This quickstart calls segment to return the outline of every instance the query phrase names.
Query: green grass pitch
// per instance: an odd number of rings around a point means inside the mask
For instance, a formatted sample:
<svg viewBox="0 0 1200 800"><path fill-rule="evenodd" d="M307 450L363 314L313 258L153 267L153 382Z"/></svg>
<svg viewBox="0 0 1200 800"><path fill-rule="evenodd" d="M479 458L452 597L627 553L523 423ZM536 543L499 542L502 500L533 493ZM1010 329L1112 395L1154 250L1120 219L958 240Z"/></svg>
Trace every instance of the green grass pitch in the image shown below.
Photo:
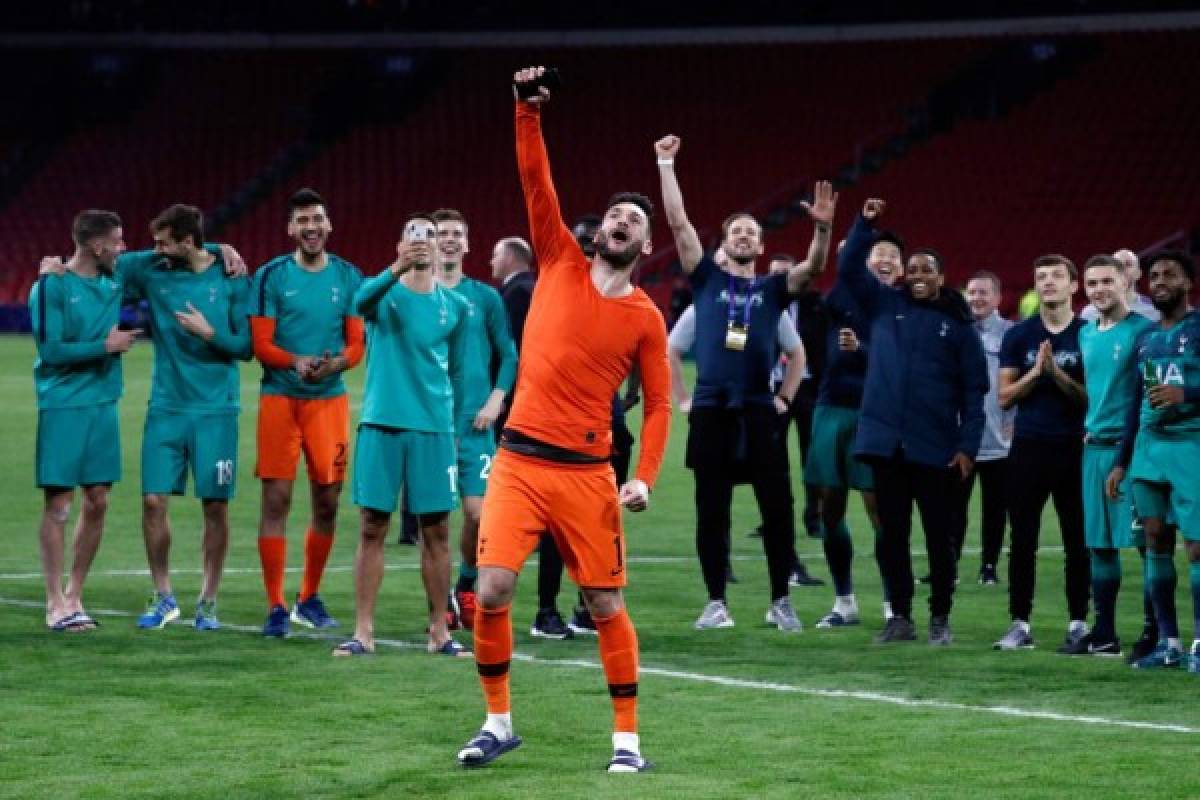
<svg viewBox="0 0 1200 800"><path fill-rule="evenodd" d="M226 630L201 635L184 624L140 633L132 621L150 591L140 531L138 450L150 375L151 346L141 343L126 358L126 395L122 402L124 479L114 491L105 537L84 597L103 625L89 634L52 634L44 630L36 535L41 500L32 480L36 415L30 370L34 347L27 337L0 337L0 438L4 452L0 535L0 798L92 798L643 797L1060 797L1075 791L1099 797L1194 797L1200 794L1200 677L1183 674L1140 674L1115 661L1055 656L1065 623L1058 531L1048 515L1039 567L1034 652L994 653L989 646L1007 627L1005 587L978 587L978 527L971 526L954 615L955 645L945 650L917 644L880 648L869 643L878 626L879 584L862 507L852 499L857 584L865 625L844 631L817 631L810 626L831 604L829 587L793 589L793 600L807 628L795 636L762 626L768 591L760 544L745 535L757 522L749 489L739 489L734 508L734 564L741 582L729 588L736 628L700 633L691 628L705 597L694 554L691 475L681 465L687 423L677 417L664 470L648 513L626 516L631 585L627 596L642 648L641 715L643 752L660 766L654 773L613 777L602 772L610 752L610 712L594 641L542 642L527 635L535 608L536 573L527 568L514 608L518 657L513 669L514 722L526 745L485 770L456 769L453 756L482 720L483 705L472 661L430 656L423 651L424 602L413 548L390 545L376 633L391 642L371 658L334 660L330 641L298 636L279 642L257 635L266 612L255 541L260 492L253 476L258 367L244 366L239 493L231 506L232 542L219 607ZM199 589L199 512L195 499L172 501L174 585L186 615ZM353 614L351 565L358 517L347 490L322 596L345 628ZM1118 626L1128 642L1140 627L1140 566L1134 553L1127 555ZM289 531L289 566L299 568L308 497L299 489ZM815 574L828 578L817 541L800 536L799 550ZM1186 637L1192 606L1181 585L1179 609ZM924 634L923 590L918 590L918 624ZM574 598L568 581L559 606L565 610ZM288 595L299 587L296 571L288 574ZM356 401L362 372L351 377Z"/></svg>

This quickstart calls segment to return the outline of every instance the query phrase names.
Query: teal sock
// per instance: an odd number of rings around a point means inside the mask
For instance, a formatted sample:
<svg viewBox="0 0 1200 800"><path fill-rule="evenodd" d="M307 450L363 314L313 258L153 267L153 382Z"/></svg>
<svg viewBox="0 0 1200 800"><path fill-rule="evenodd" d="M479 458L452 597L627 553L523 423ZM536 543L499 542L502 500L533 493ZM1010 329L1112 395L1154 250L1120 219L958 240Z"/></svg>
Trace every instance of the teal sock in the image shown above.
<svg viewBox="0 0 1200 800"><path fill-rule="evenodd" d="M1095 621L1094 636L1099 641L1107 642L1116 638L1115 625L1115 608L1121 581L1121 565L1119 551L1108 548L1093 548L1090 553L1092 586L1095 608Z"/></svg>

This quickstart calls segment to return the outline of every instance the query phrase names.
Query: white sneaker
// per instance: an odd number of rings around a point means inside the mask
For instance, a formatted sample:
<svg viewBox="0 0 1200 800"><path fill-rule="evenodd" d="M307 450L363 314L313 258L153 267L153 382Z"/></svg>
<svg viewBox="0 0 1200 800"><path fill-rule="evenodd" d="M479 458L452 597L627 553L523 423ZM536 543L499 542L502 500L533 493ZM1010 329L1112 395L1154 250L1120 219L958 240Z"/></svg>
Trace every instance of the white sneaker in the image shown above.
<svg viewBox="0 0 1200 800"><path fill-rule="evenodd" d="M765 623L777 626L777 630L788 632L799 632L803 630L802 624L798 619L788 597L785 596L773 601L765 614Z"/></svg>
<svg viewBox="0 0 1200 800"><path fill-rule="evenodd" d="M729 614L724 601L720 600L711 600L704 608L701 614L695 622L694 627L699 630L719 628L730 628L734 626L734 620Z"/></svg>

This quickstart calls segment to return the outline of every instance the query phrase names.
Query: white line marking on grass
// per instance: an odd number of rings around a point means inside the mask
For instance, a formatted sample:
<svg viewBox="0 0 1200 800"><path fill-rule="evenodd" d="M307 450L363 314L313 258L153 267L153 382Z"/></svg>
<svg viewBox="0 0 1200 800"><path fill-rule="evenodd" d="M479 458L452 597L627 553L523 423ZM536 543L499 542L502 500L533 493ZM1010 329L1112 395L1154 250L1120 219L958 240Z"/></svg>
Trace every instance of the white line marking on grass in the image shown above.
<svg viewBox="0 0 1200 800"><path fill-rule="evenodd" d="M1007 706L978 706L950 701L911 698L870 691L827 689L676 670L641 665L638 674L690 682L711 684L725 687L835 699L848 699L911 708L924 708L947 711L961 711L1036 720L1185 734L1200 734L1200 729L1179 724L1139 721L1088 715L1079 715ZM551 666L600 670L602 665L594 661L582 659L551 659L515 652L512 660ZM424 651L425 644L411 641L377 638L376 645L396 649ZM340 641L346 636L299 631L290 634L290 638L301 638L320 641ZM0 597L0 605L43 610L44 605L36 602ZM261 635L261 627L245 625L222 623L222 629ZM134 617L132 612L109 609L97 609L89 612L95 616Z"/></svg>
<svg viewBox="0 0 1200 800"><path fill-rule="evenodd" d="M626 559L628 563L650 565L690 564L697 563L695 556L633 556ZM151 574L147 568L91 570L88 576L117 577L147 577ZM33 580L42 578L42 572L0 573L0 580ZM261 567L225 567L223 575L261 575ZM419 562L385 565L387 571L410 571L419 569ZM732 555L729 560L739 562L763 562L763 555L751 555ZM325 573L348 573L353 571L353 565L332 565L325 568ZM203 570L174 568L170 570L170 575L201 575ZM800 555L800 560L824 562L823 554ZM1062 553L1062 547L1043 547L1038 550L1044 553ZM301 567L287 567L285 573L296 574L303 572ZM535 567L539 564L535 557L526 562L526 567ZM981 553L979 549L965 548L964 555ZM914 552L913 556L924 557L924 552Z"/></svg>

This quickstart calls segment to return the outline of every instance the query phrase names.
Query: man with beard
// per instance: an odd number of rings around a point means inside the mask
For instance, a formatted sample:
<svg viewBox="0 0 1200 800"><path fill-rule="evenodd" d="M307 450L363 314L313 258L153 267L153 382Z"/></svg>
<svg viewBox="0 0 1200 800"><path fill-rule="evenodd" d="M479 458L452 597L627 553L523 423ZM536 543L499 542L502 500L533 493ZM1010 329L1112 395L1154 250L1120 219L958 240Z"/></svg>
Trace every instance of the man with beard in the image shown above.
<svg viewBox="0 0 1200 800"><path fill-rule="evenodd" d="M1001 346L998 396L1002 408L1017 408L1013 441L1009 457L1009 508L1012 536L1009 565L1009 610L1012 621L1007 633L993 645L999 651L1034 647L1030 626L1036 575L1036 561L1042 513L1047 500L1053 496L1065 553L1065 587L1070 621L1062 651L1070 650L1087 634L1090 570L1084 534L1081 476L1085 410L1088 406L1078 334L1084 323L1072 311L1071 299L1079 287L1076 266L1063 255L1044 255L1034 261L1035 288L1040 301L1038 313L1007 331Z"/></svg>
<svg viewBox="0 0 1200 800"><path fill-rule="evenodd" d="M1200 314L1193 310L1188 298L1195 281L1195 266L1188 255L1169 250L1150 259L1149 283L1154 306L1161 314L1159 325L1144 334L1138 348L1138 413L1130 415L1123 441L1126 452L1132 446L1132 463L1128 472L1136 517L1143 523L1148 547L1149 577L1161 639L1153 652L1133 665L1139 668L1176 668L1185 664L1189 673L1200 674L1200 482L1195 478L1200 465ZM1193 608L1194 639L1188 656L1182 655L1174 602L1176 576L1173 558L1176 527L1186 541ZM1118 470L1112 480L1118 483L1123 474Z"/></svg>
<svg viewBox="0 0 1200 800"><path fill-rule="evenodd" d="M36 482L45 495L39 538L46 593L45 625L51 631L79 631L96 628L96 621L83 610L83 585L102 538L110 489L122 474L117 403L124 388L120 356L131 348L139 332L118 330L122 291L114 275L116 261L125 248L121 220L114 212L91 210L78 213L71 227L76 249L61 275L42 275L30 293L29 304L37 357L33 368L38 407ZM83 503L74 531L74 556L66 591L62 584L65 530L77 485L82 489Z"/></svg>
<svg viewBox="0 0 1200 800"><path fill-rule="evenodd" d="M463 524L460 540L461 560L454 592L455 621L469 629L473 626L476 604L475 592L477 539L482 504L496 449L493 428L515 383L517 367L517 352L511 337L502 299L495 289L463 274L462 261L469 251L467 223L460 211L441 208L432 215L437 225L437 243L441 258L437 274L437 283L461 295L467 303L467 352L463 385L466 396L461 399L459 414L455 421L457 448L458 488L462 498Z"/></svg>
<svg viewBox="0 0 1200 800"><path fill-rule="evenodd" d="M671 134L655 143L665 208L684 272L690 276L695 297L697 378L689 420L687 463L695 476L696 544L709 600L694 624L697 629L728 628L735 624L726 603L731 500L734 486L747 476L753 488L763 523L762 541L768 563L770 598L765 620L781 631L798 632L802 628L789 600L789 578L793 568L795 527L786 445L781 417L787 413L795 397L771 392L770 377L777 360L777 323L791 300L824 268L836 198L829 183L818 182L812 205L804 204L817 228L807 258L787 271L756 280L755 261L763 252L761 227L750 213L735 212L722 223L722 248L728 260L721 266L704 253L699 237L688 218L673 164L682 142Z"/></svg>
<svg viewBox="0 0 1200 800"><path fill-rule="evenodd" d="M613 753L608 772L640 772L652 766L641 754L637 723L638 642L621 593L627 577L621 506L640 512L648 507L650 489L660 469L670 424L669 371L664 318L647 295L629 281L640 256L650 253L650 200L637 193L618 193L609 200L596 239L597 253L588 260L562 219L540 125L540 106L549 98L549 89L539 84L544 68L526 68L513 75L516 101L517 161L540 273L526 325L519 389L500 444L484 504L479 543L479 606L475 629L476 659L488 711L483 727L457 754L461 766L480 767L521 744L512 723L508 669L513 655L511 603L518 573L546 529L554 536L572 579L581 588L597 629L601 659L614 711ZM634 479L617 488L612 466L611 400L635 362L640 366L645 392L643 443Z"/></svg>
<svg viewBox="0 0 1200 800"><path fill-rule="evenodd" d="M459 494L455 446L455 421L461 413L468 346L467 303L459 294L438 284L434 276L439 255L436 246L436 226L429 214L412 214L405 223L395 261L377 276L363 282L354 299L354 310L368 322L369 347L361 413L354 454L353 500L361 509L361 536L355 560L355 636L334 649L335 656L356 656L374 652L374 611L384 571L384 546L390 521L402 491L405 508L417 516L420 527L421 573L429 609L428 652L452 657L471 655L448 632L447 621L450 569L448 513L456 507Z"/></svg>
<svg viewBox="0 0 1200 800"><path fill-rule="evenodd" d="M318 592L335 534L337 511L348 459L349 403L341 373L359 364L364 352L363 321L350 306L363 277L356 267L325 249L332 227L324 199L312 189L300 189L289 198L287 231L296 244L294 251L271 260L256 272L251 295L251 328L255 355L263 365L257 437L258 464L255 472L263 483L258 545L269 612L262 634L282 638L288 634L289 621L311 628L335 627L338 623L328 614ZM303 451L307 466L312 514L304 539L303 578L289 619L284 590L287 550L286 528L297 464Z"/></svg>
<svg viewBox="0 0 1200 800"><path fill-rule="evenodd" d="M825 367L814 412L812 453L805 471L805 483L819 492L824 532L824 552L834 585L835 597L833 608L815 624L819 629L835 628L860 623L859 610L852 583L853 541L845 520L849 491L858 489L875 535L877 562L881 551L879 540L881 530L870 466L857 459L853 451L867 367L870 339L869 320L843 281L837 282L824 301L830 323L825 346ZM869 270L882 285L893 286L899 281L903 266L903 241L896 235L885 230L873 238L862 236L847 242L837 258L864 260ZM885 587L884 618L891 616Z"/></svg>
<svg viewBox="0 0 1200 800"><path fill-rule="evenodd" d="M1092 307L1099 311L1099 317L1082 328L1079 337L1088 402L1082 463L1082 486L1086 544L1090 552L1091 585L1095 608L1095 628L1067 650L1070 655L1120 656L1121 649L1115 626L1116 601L1121 582L1120 548L1144 547L1140 530L1134 531L1127 481L1114 480L1124 474L1123 464L1117 474L1121 441L1128 416L1135 406L1138 380L1136 344L1154 324L1127 308L1124 266L1113 256L1096 255L1085 264L1084 289ZM1146 622L1153 624L1153 613Z"/></svg>
<svg viewBox="0 0 1200 800"><path fill-rule="evenodd" d="M980 585L997 585L998 577L996 567L1002 548L1007 515L1007 459L1012 440L1014 409L1000 409L998 392L999 353L1004 334L1014 326L1013 322L1002 317L997 310L1001 295L1000 279L990 271L980 270L971 277L966 288L967 300L987 358L989 377L989 390L985 400L986 425L976 463L976 469L963 485L955 515L955 534L956 560L961 557L968 525L970 501L977 473L981 489L982 509L981 541L982 555L978 579Z"/></svg>
<svg viewBox="0 0 1200 800"><path fill-rule="evenodd" d="M953 499L972 468L984 427L983 399L988 387L986 360L961 293L942 290L945 271L941 257L933 249L917 249L908 256L902 289L884 285L869 271L865 255L876 236L873 225L886 207L882 200L869 198L851 230L838 265L838 276L869 322L871 350L853 453L871 464L882 533L878 540L884 581L893 612L875 642L888 643L917 639L912 616L913 582L910 545L913 504L920 510L930 567L931 584L929 644L946 646L952 642L949 618L953 600L955 572L951 525Z"/></svg>

